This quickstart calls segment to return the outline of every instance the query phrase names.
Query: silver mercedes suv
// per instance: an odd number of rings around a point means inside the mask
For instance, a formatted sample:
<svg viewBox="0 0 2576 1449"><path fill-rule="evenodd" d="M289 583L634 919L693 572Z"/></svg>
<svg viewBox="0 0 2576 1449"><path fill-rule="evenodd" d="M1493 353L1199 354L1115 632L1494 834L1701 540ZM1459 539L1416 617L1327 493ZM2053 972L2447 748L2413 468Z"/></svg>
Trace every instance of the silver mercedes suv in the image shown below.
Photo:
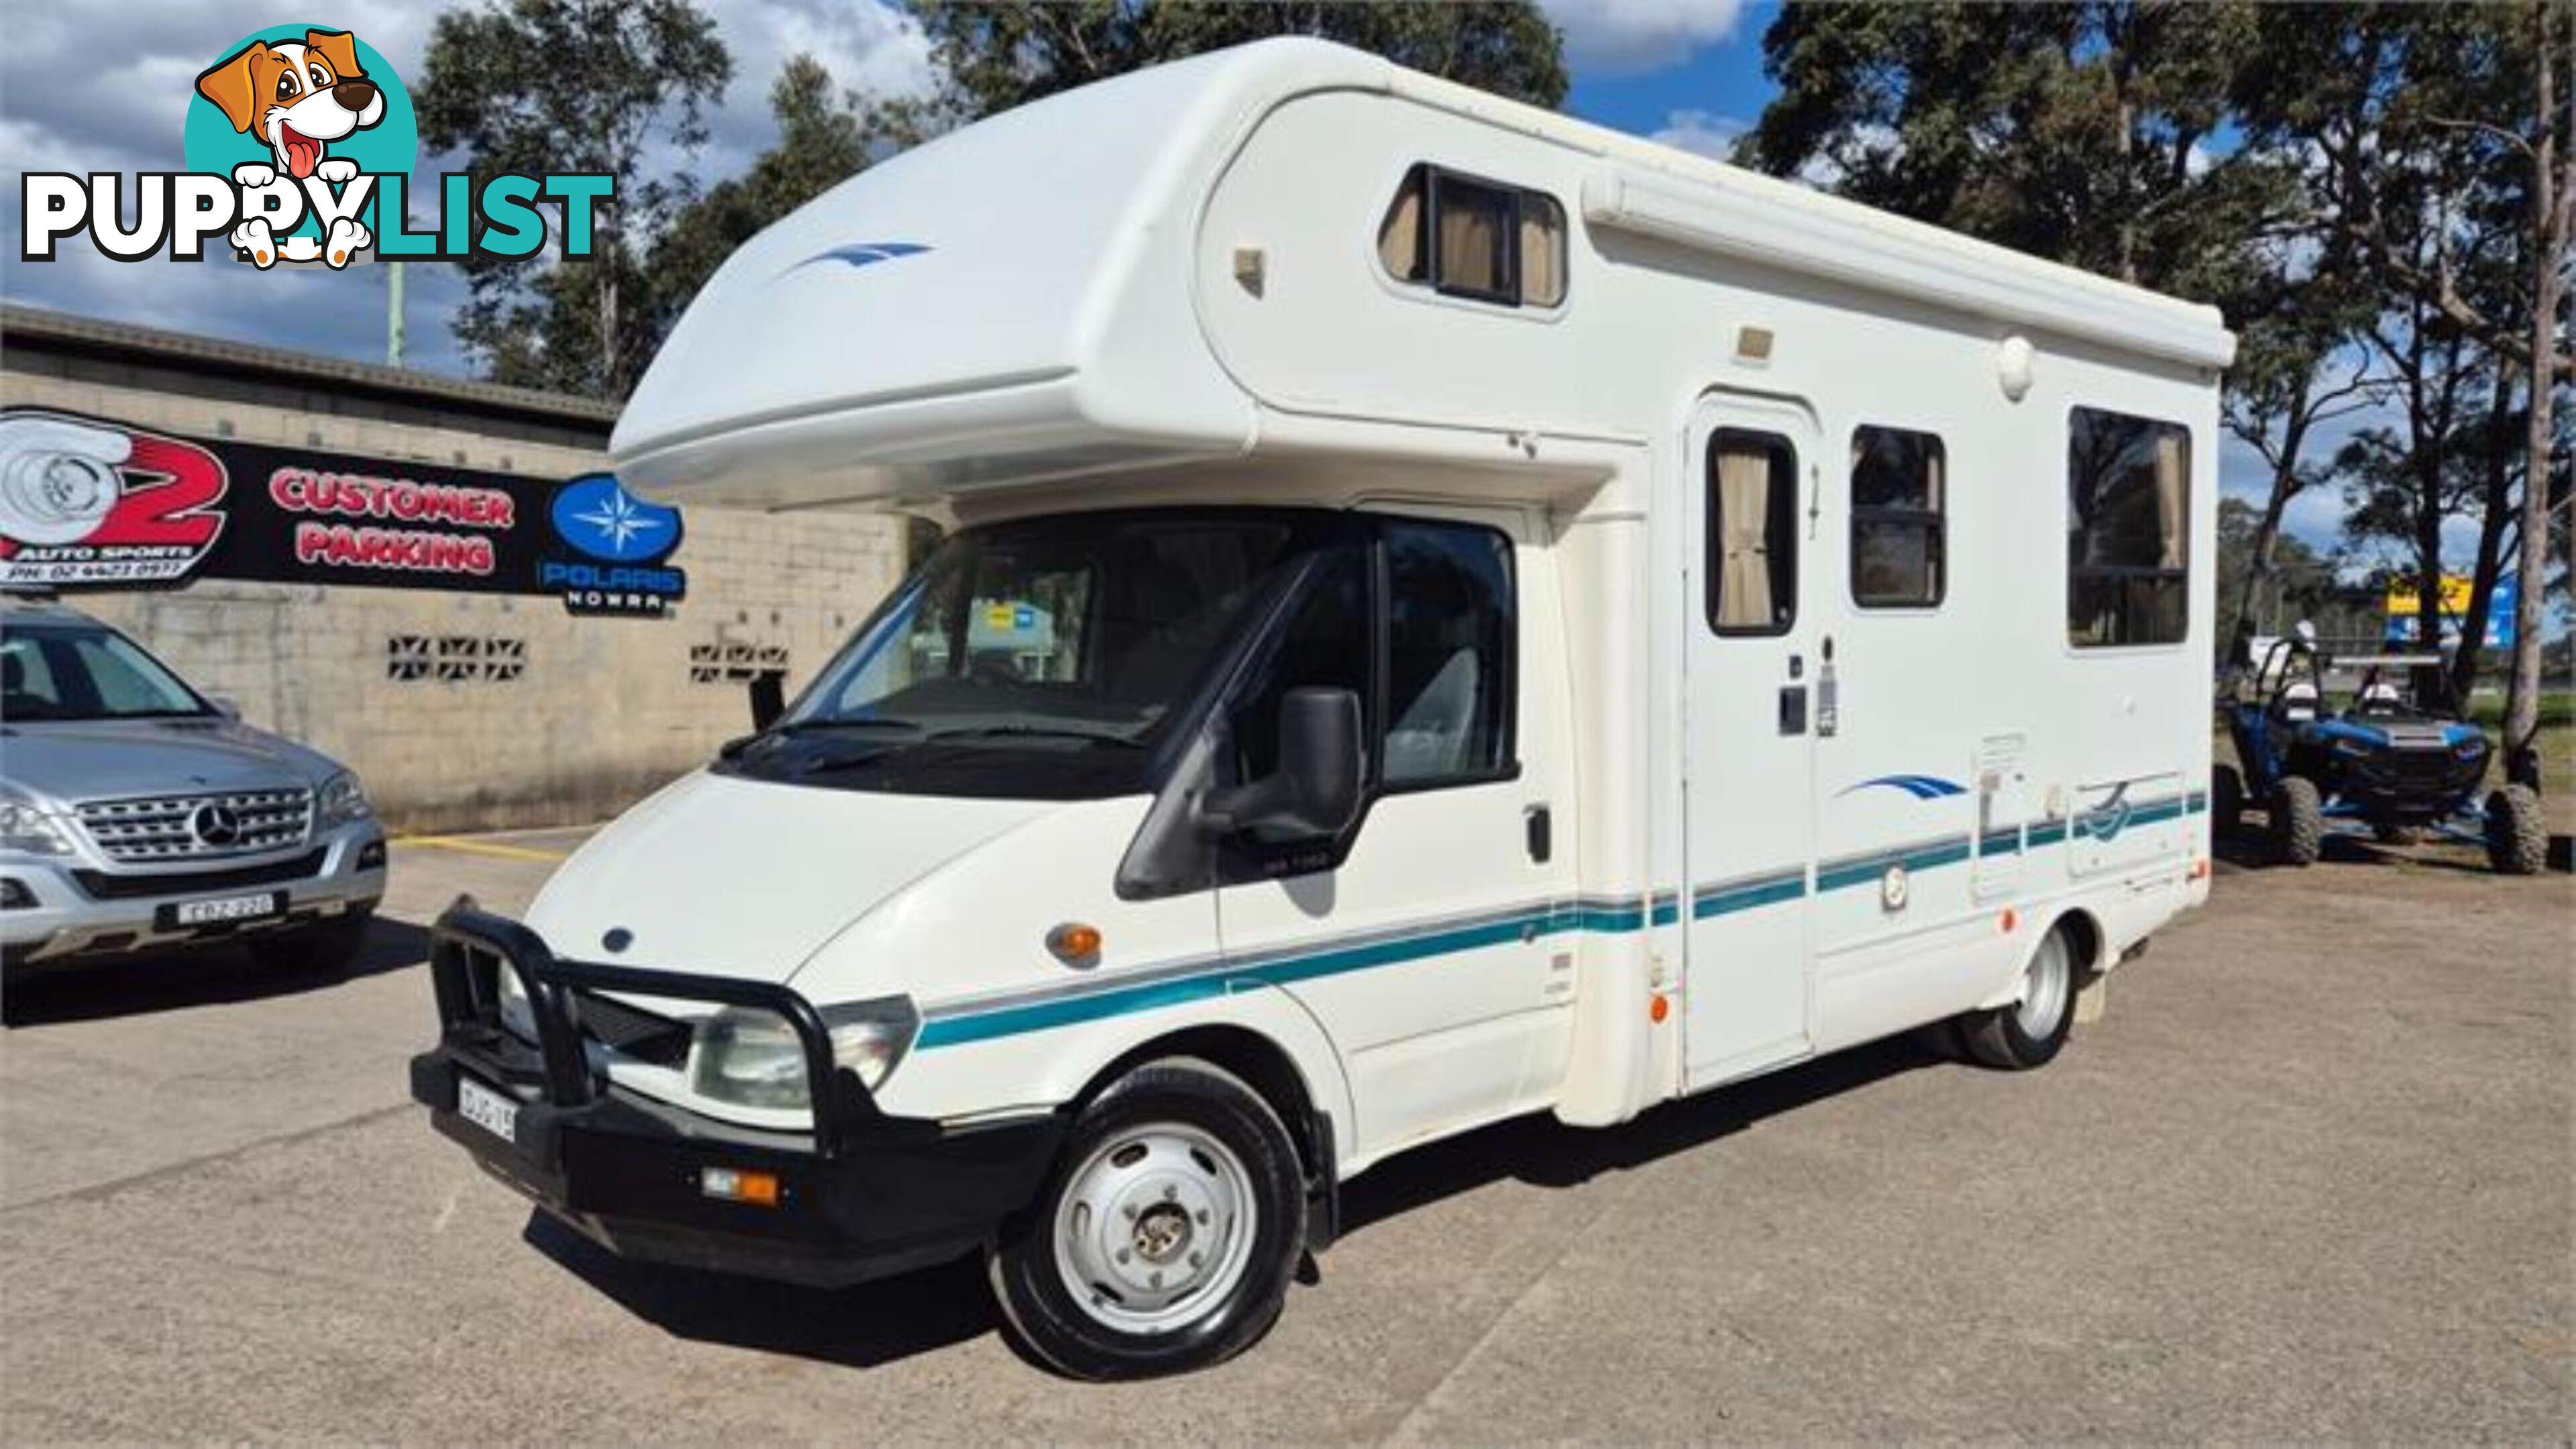
<svg viewBox="0 0 2576 1449"><path fill-rule="evenodd" d="M138 952L238 941L267 966L301 970L334 969L356 953L386 883L386 841L355 775L315 751L243 724L229 708L203 697L135 642L97 620L58 604L0 600L0 958L12 971Z"/></svg>

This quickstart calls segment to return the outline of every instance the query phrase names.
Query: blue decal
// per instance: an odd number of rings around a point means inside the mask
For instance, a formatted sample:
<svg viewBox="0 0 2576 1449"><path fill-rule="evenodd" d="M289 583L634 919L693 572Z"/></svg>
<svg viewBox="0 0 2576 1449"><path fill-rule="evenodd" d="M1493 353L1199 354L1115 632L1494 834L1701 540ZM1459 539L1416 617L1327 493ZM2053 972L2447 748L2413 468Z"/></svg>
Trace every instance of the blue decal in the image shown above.
<svg viewBox="0 0 2576 1449"><path fill-rule="evenodd" d="M1911 774L1885 776L1859 782L1838 793L1844 797L1863 789L1882 787L1900 790L1921 801L1967 793L1964 786L1943 778Z"/></svg>
<svg viewBox="0 0 2576 1449"><path fill-rule="evenodd" d="M593 558L612 563L635 563L662 559L676 548L682 531L677 509L634 499L612 474L602 473L575 479L557 491L549 511L556 534L577 550Z"/></svg>
<svg viewBox="0 0 2576 1449"><path fill-rule="evenodd" d="M2084 813L2074 822L2077 832L2104 844L2113 840L2132 822L2134 810L2127 798L2128 786L2124 783L2114 789L2110 797L2100 805Z"/></svg>
<svg viewBox="0 0 2576 1449"><path fill-rule="evenodd" d="M861 267L927 252L933 249L926 245L907 242L892 241L849 243L820 252L786 269L793 270L822 261L839 261L853 267Z"/></svg>

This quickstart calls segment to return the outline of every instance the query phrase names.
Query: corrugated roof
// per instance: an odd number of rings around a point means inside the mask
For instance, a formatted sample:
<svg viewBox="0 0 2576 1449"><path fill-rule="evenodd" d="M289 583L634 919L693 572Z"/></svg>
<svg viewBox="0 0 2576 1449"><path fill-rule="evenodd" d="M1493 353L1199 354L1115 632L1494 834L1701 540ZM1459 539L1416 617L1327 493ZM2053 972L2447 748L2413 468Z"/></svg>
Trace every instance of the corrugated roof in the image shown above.
<svg viewBox="0 0 2576 1449"><path fill-rule="evenodd" d="M489 415L543 421L604 431L615 421L621 406L612 402L501 385L8 304L0 302L0 365L17 349L79 355L273 383L304 386Z"/></svg>

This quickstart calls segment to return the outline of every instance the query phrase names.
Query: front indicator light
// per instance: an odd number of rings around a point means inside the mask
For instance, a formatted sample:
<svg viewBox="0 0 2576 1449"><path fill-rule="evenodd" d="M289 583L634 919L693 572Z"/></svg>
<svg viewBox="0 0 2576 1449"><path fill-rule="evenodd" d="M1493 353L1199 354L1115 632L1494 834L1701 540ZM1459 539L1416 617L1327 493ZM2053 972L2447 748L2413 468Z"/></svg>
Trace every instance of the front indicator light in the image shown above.
<svg viewBox="0 0 2576 1449"><path fill-rule="evenodd" d="M700 1173L701 1192L708 1198L774 1209L780 1201L780 1182L774 1173L707 1166Z"/></svg>

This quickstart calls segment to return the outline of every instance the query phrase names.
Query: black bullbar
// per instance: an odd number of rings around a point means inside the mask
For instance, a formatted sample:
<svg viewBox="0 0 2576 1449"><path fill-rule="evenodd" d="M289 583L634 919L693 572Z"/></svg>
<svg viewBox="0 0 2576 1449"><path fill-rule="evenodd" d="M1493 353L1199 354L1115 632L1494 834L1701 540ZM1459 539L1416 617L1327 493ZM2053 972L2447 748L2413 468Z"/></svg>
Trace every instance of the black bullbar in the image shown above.
<svg viewBox="0 0 2576 1449"><path fill-rule="evenodd" d="M587 1237L624 1256L825 1286L853 1283L945 1260L977 1247L1036 1193L1055 1157L1065 1122L1052 1114L963 1129L885 1114L855 1074L835 1062L823 1017L803 995L782 984L560 960L529 927L460 900L433 925L429 958L441 1028L438 1046L411 1061L412 1093L441 1133L466 1148L481 1166ZM578 1003L587 992L613 992L770 1011L795 1031L807 1061L812 1131L770 1131L721 1122L619 1088L594 1066ZM507 1099L515 1111L508 1137L459 1112L460 1076ZM528 1000L538 1040L532 1046L501 1024L498 972L514 971ZM776 1186L771 1203L710 1195L711 1174L767 1174Z"/></svg>

